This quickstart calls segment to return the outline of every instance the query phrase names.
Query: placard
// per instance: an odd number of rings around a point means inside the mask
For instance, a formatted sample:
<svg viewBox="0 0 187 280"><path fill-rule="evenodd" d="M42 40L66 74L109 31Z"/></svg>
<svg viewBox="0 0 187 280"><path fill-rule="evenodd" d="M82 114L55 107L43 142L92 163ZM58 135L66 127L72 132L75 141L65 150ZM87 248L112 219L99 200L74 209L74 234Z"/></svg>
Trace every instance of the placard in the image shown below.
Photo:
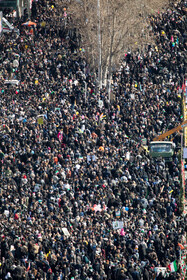
<svg viewBox="0 0 187 280"><path fill-rule="evenodd" d="M121 229L124 227L124 222L122 221L116 221L112 222L112 225L114 230Z"/></svg>

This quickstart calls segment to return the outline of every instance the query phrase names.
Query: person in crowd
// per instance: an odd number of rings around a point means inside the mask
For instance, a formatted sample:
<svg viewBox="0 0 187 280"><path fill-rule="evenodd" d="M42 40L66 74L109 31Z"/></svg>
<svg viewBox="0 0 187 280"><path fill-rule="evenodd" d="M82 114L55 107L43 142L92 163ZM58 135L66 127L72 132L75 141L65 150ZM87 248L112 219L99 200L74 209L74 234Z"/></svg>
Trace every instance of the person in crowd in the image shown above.
<svg viewBox="0 0 187 280"><path fill-rule="evenodd" d="M180 279L179 271L170 273L167 267L172 261L179 260L180 250L179 243L186 243L186 218L180 216L179 201L180 181L179 162L177 152L169 165L163 159L153 160L142 146L144 138L148 143L158 134L174 127L182 122L181 101L182 88L186 71L186 45L185 24L186 14L183 6L186 1L182 1L173 8L150 18L152 32L156 39L156 46L149 46L144 52L126 53L119 71L113 74L113 100L109 103L107 90L103 87L99 92L93 75L86 70L88 66L76 32L69 30L64 21L71 20L65 13L65 18L60 17L57 1L38 0L33 3L31 19L38 23L31 34L22 24L25 18L15 20L14 24L20 29L20 35L3 35L0 39L0 93L0 169L1 173L0 204L0 236L1 248L0 279L35 279L60 280L64 279L91 280L122 280L155 279L155 267L166 267L165 280ZM4 80L19 80L18 86L5 85ZM85 99L85 81L87 85L87 98ZM158 279L162 279L163 275L157 275ZM115 228L115 221L119 222ZM179 139L175 137L176 144Z"/></svg>

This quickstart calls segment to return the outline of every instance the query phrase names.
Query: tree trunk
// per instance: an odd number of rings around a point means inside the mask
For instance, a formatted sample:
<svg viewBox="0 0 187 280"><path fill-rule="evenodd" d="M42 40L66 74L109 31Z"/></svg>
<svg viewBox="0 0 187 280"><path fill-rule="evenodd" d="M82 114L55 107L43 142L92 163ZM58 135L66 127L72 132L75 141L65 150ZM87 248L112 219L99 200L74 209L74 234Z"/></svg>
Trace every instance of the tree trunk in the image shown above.
<svg viewBox="0 0 187 280"><path fill-rule="evenodd" d="M112 21L112 34L110 44L109 59L108 73L107 88L109 102L110 102L110 98L111 86L111 80L112 70L111 72L112 68L111 70L113 55L113 48L114 38L115 22L115 14L113 14Z"/></svg>

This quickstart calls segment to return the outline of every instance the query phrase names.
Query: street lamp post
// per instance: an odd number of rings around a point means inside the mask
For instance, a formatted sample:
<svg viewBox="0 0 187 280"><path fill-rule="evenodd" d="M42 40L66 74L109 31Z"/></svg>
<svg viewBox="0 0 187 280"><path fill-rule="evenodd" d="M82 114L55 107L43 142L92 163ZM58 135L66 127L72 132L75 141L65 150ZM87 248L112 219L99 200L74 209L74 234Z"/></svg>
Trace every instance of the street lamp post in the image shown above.
<svg viewBox="0 0 187 280"><path fill-rule="evenodd" d="M86 104L87 96L87 83L88 82L84 81L85 89L84 87L85 98L85 102Z"/></svg>
<svg viewBox="0 0 187 280"><path fill-rule="evenodd" d="M102 62L101 53L101 30L100 15L100 0L97 0L97 7L98 23L98 55L99 53L98 58L98 87L100 90L101 86L101 66Z"/></svg>

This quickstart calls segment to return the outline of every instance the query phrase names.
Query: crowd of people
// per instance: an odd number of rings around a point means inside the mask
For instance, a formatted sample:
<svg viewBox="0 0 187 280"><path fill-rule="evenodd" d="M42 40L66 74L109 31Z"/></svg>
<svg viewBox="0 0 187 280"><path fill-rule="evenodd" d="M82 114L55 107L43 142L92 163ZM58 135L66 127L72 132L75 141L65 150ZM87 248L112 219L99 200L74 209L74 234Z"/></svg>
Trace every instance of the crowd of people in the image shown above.
<svg viewBox="0 0 187 280"><path fill-rule="evenodd" d="M175 7L151 17L152 34L155 38L156 44L147 48L144 52L126 53L122 62L120 70L113 75L113 99L109 103L107 91L104 87L99 91L95 80L89 71L85 71L87 64L75 32L69 32L64 19L59 16L58 7L54 1L38 0L33 3L32 18L38 25L31 31L22 24L26 18L22 18L13 23L20 29L20 34L5 34L0 39L0 90L1 94L0 103L0 163L1 177L0 200L0 238L1 246L0 279L28 280L33 279L74 280L139 280L164 279L182 279L179 264L177 272L171 272L167 266L174 261L178 262L180 255L180 245L186 243L186 218L180 215L179 203L180 177L178 150L176 150L171 163L167 163L162 159L152 159L143 147L143 140L148 144L157 135L174 127L182 121L181 99L186 70L186 1L180 1ZM19 85L15 86L5 85L5 80L19 80ZM164 275L154 273L158 267L165 268ZM85 82L87 86L87 94L85 97Z"/></svg>

